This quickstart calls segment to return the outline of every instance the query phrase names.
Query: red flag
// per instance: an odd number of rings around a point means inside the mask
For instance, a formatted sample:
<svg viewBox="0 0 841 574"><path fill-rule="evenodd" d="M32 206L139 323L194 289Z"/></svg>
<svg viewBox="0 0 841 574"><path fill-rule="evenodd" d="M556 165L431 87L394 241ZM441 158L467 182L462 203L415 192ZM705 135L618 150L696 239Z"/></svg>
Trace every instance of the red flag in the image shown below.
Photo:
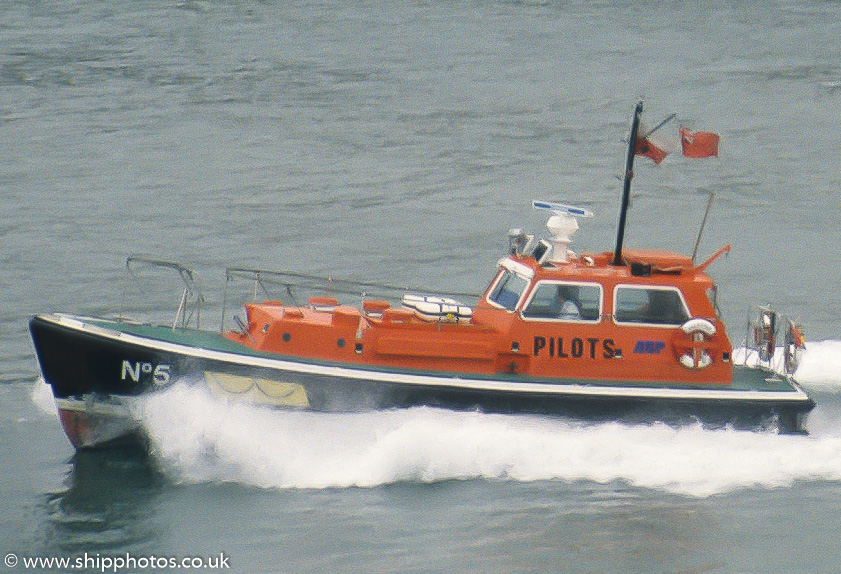
<svg viewBox="0 0 841 574"><path fill-rule="evenodd" d="M717 157L720 138L718 134L711 132L693 131L681 126L680 129L680 137L684 156L692 158L696 158Z"/></svg>
<svg viewBox="0 0 841 574"><path fill-rule="evenodd" d="M660 164L668 154L668 152L652 143L648 138L638 138L635 145L634 153L637 155L642 155L651 159L657 164Z"/></svg>

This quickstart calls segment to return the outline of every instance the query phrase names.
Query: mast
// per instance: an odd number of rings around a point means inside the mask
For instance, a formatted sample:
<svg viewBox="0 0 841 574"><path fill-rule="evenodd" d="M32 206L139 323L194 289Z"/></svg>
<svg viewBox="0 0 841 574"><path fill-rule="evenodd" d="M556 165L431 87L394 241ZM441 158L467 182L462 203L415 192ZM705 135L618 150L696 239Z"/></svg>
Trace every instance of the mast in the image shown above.
<svg viewBox="0 0 841 574"><path fill-rule="evenodd" d="M628 145L623 183L623 192L614 258L612 263L615 267L623 265L622 256L622 252L628 207L629 206L631 181L633 177L633 165L641 115L643 111L643 102L639 101L636 105L632 122Z"/></svg>

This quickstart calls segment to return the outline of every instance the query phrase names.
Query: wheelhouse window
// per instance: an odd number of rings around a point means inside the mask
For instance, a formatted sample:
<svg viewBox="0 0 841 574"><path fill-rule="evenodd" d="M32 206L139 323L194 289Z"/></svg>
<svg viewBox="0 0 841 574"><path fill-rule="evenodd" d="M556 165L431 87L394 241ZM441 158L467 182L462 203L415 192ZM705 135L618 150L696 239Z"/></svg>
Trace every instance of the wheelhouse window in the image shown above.
<svg viewBox="0 0 841 574"><path fill-rule="evenodd" d="M706 290L706 294L715 311L717 317L721 318L721 312L718 305L718 294L717 287L713 286Z"/></svg>
<svg viewBox="0 0 841 574"><path fill-rule="evenodd" d="M522 294L528 285L528 281L524 278L508 269L505 269L488 297L489 301L510 311L514 310Z"/></svg>
<svg viewBox="0 0 841 574"><path fill-rule="evenodd" d="M598 321L601 316L601 286L593 284L542 281L537 285L531 298L523 312L523 317L529 319L579 321Z"/></svg>
<svg viewBox="0 0 841 574"><path fill-rule="evenodd" d="M616 323L650 324L655 325L680 325L689 319L689 312L678 289L662 288L654 288L631 286L618 286L615 292L614 315Z"/></svg>

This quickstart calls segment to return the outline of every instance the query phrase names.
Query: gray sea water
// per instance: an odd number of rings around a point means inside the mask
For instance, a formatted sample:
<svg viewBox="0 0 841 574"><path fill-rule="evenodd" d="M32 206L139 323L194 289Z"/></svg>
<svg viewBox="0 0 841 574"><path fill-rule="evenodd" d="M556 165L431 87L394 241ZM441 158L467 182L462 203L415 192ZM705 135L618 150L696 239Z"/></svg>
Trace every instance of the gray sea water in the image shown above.
<svg viewBox="0 0 841 574"><path fill-rule="evenodd" d="M0 551L4 571L183 571L149 566L148 557L228 559L213 571L284 573L371 572L841 572L841 293L838 288L841 259L841 3L829 1L411 1L31 0L0 3ZM634 103L644 98L650 125L674 111L683 125L721 134L721 154L717 159L688 160L675 153L660 165L638 160L626 245L691 253L710 191L716 196L699 249L700 258L731 242L734 251L711 267L733 341L739 343L749 304L768 303L803 322L809 346L798 376L818 401L806 436L641 425L583 424L558 419L417 409L350 415L289 414L223 405L180 386L147 404L154 454L75 453L63 435L38 371L25 323L35 312L116 313L119 309L125 256L136 252L177 259L198 269L210 307L219 306L227 264L472 291L482 290L505 247L508 227L540 233L546 216L529 208L534 198L581 204L597 214L583 223L572 247L581 251L611 250L618 216L625 137ZM35 557L86 559L79 568L24 564ZM114 558L148 559L118 570Z"/></svg>

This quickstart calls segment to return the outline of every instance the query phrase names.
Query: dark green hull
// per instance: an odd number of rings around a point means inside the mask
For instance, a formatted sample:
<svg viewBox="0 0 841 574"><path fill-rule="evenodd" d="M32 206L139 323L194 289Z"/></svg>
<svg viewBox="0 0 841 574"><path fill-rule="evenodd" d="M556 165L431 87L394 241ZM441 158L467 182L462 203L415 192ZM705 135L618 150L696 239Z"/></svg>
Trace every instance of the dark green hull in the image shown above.
<svg viewBox="0 0 841 574"><path fill-rule="evenodd" d="M697 420L713 426L731 425L742 429L772 425L786 432L802 432L804 417L815 405L794 380L756 367L734 366L734 383L727 386L580 380L549 380L503 373L488 376L460 373L421 371L399 371L385 368L323 362L257 352L215 333L57 315L33 317L30 329L44 379L50 384L61 411L67 411L65 426L79 423L75 433L86 432L92 436L71 438L78 447L119 438L119 425L114 422L126 417L126 403L146 393L158 392L177 381L216 385L222 392L261 404L329 411L345 411L427 405L458 409L480 409L492 412L550 413L592 420L659 421L674 423ZM88 427L101 420L110 420L110 430L102 437Z"/></svg>

